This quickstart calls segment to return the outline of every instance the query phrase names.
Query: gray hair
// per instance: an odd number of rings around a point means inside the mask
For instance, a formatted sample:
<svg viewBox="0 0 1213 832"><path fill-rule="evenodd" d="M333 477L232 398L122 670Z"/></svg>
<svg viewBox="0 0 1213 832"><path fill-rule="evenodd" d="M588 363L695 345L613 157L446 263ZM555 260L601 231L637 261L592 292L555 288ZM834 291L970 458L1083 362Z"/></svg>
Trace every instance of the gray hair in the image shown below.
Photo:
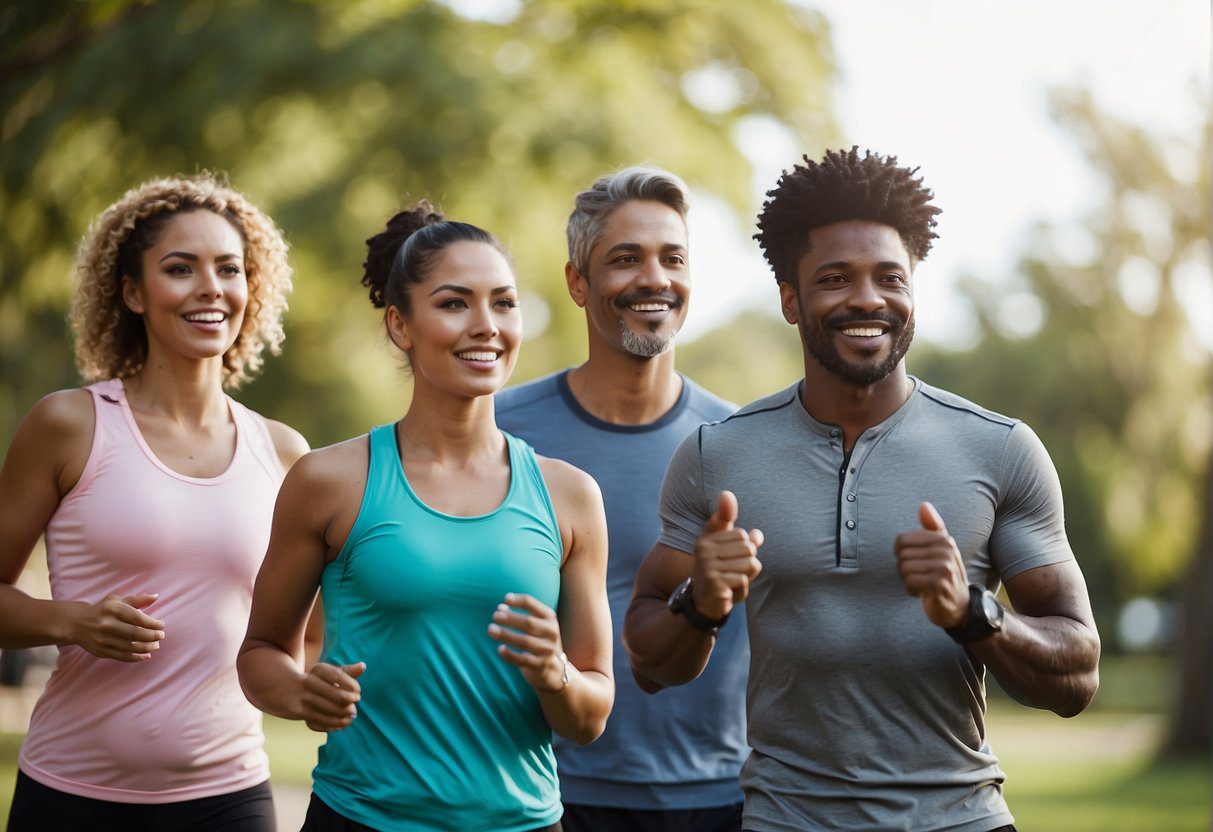
<svg viewBox="0 0 1213 832"><path fill-rule="evenodd" d="M652 167L633 166L600 178L590 187L575 196L575 207L568 220L567 233L569 260L583 276L588 272L590 251L604 233L606 221L614 210L628 202L636 200L649 200L659 202L675 210L684 221L688 210L687 187L683 180L674 174Z"/></svg>

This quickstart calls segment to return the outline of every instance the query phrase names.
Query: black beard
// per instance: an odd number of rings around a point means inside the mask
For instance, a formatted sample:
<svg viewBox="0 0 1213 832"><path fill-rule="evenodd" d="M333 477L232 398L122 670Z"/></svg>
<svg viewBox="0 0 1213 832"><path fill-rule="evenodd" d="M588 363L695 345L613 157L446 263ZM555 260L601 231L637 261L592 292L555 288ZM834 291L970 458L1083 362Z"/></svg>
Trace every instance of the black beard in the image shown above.
<svg viewBox="0 0 1213 832"><path fill-rule="evenodd" d="M915 326L913 314L905 321L881 313L870 313L861 317L853 315L836 316L810 329L805 322L806 317L802 308L799 328L804 347L826 370L856 386L867 386L885 379L896 369L908 351L914 336ZM840 355L831 335L838 327L852 321L857 322L882 321L890 326L889 332L893 339L892 348L884 361L868 360L857 362L849 362Z"/></svg>

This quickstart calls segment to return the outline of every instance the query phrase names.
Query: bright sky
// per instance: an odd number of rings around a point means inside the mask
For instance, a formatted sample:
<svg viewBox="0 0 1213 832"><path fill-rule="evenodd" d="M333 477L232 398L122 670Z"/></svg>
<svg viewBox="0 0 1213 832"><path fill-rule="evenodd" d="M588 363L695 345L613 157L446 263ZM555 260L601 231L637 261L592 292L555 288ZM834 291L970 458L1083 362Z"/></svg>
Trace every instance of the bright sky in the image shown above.
<svg viewBox="0 0 1213 832"><path fill-rule="evenodd" d="M1210 22L1209 0L849 0L803 0L830 18L839 73L834 104L846 143L898 156L901 162L918 166L942 209L935 248L916 273L919 336L960 346L972 332L968 309L952 300L954 280L963 271L986 277L1011 276L1026 228L1037 220L1076 221L1090 208L1090 175L1076 147L1047 117L1047 91L1057 85L1087 85L1102 108L1129 119L1184 134L1198 131L1203 113L1187 87L1195 81L1208 97ZM691 225L695 293L684 337L692 338L748 306L777 310L775 286L746 227L739 227L725 207L698 193ZM743 145L755 168L755 197L774 185L782 168L790 167L804 151L777 130L756 124L742 133ZM1205 280L1202 308L1213 309L1213 290Z"/></svg>

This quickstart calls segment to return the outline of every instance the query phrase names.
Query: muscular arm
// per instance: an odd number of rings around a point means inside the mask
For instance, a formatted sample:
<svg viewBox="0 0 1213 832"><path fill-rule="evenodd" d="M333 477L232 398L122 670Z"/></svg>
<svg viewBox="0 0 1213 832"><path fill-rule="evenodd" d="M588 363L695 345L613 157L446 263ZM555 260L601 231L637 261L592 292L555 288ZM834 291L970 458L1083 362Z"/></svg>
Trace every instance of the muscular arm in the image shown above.
<svg viewBox="0 0 1213 832"><path fill-rule="evenodd" d="M333 525L340 525L348 494L361 493L357 483L348 483L350 471L365 471L365 442L357 449L350 443L310 454L293 467L282 485L276 506L268 553L257 577L247 633L236 663L242 687L251 704L268 713L291 719L304 719L313 730L338 730L348 725L361 692L356 680L364 667L360 664L340 667L320 664L304 669L305 630L332 542L329 538Z"/></svg>
<svg viewBox="0 0 1213 832"><path fill-rule="evenodd" d="M1076 562L1067 561L1025 570L1005 583L1013 609L1007 611L1001 631L965 646L991 670L1002 685L1022 704L1048 709L1064 717L1076 716L1089 704L1098 686L1098 661L1101 649L1084 580ZM923 503L919 510L922 528L899 534L894 547L899 571L908 593L921 598L925 614L931 622L944 629L960 627L968 622L969 589L966 567L954 540L949 536L942 518L930 503Z"/></svg>
<svg viewBox="0 0 1213 832"><path fill-rule="evenodd" d="M81 476L91 449L95 416L90 394L80 389L53 393L36 404L18 426L0 472L0 647L12 649L43 645L78 645L97 657L129 662L147 661L163 636L164 624L138 609L152 603L157 596L143 593L125 598L112 595L94 602L35 599L15 586L36 544L65 495L72 490Z"/></svg>
<svg viewBox="0 0 1213 832"><path fill-rule="evenodd" d="M970 652L987 666L1006 690L1024 704L1051 710L1064 717L1074 716L1086 708L1099 686L1098 665L1101 649L1084 580L1076 563L1067 562L1027 570L1006 582L1006 592L1014 610L1008 610L1001 633L967 645Z"/></svg>
<svg viewBox="0 0 1213 832"><path fill-rule="evenodd" d="M614 700L610 611L605 588L607 541L606 519L598 487L589 476L561 461L541 459L543 473L553 499L565 550L554 644L539 644L534 662L514 661L537 692L545 718L555 732L582 745L590 742L602 734ZM569 682L565 686L562 679L563 665L558 658L560 650L567 654Z"/></svg>
<svg viewBox="0 0 1213 832"><path fill-rule="evenodd" d="M738 512L737 499L727 490L718 496L717 507L694 544L694 553L690 555L658 542L638 571L631 604L624 620L623 639L634 675L641 689L650 693L696 679L705 669L716 641L714 634L692 628L685 616L672 614L666 605L671 594L688 577L692 578L691 599L695 611L712 620L722 619L747 597L750 583L762 570L756 554L763 541L762 531L735 528Z"/></svg>
<svg viewBox="0 0 1213 832"><path fill-rule="evenodd" d="M669 597L686 578L691 576L694 562L693 556L659 543L647 555L637 573L632 599L625 617L622 637L636 683L647 693L655 693L664 688L686 683L698 677L706 667L716 640L714 635L693 629L682 616L675 616L666 608Z"/></svg>

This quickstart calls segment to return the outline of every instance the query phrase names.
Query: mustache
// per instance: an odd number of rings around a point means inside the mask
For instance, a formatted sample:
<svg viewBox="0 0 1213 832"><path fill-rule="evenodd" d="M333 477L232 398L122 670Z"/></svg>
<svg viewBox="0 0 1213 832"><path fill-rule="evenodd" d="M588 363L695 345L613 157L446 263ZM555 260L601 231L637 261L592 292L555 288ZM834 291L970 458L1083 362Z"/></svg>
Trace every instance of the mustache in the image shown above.
<svg viewBox="0 0 1213 832"><path fill-rule="evenodd" d="M849 312L838 313L827 318L823 323L827 328L837 328L855 323L862 323L879 322L887 324L891 330L898 330L904 327L906 320L892 315L885 312L875 311L868 313Z"/></svg>
<svg viewBox="0 0 1213 832"><path fill-rule="evenodd" d="M672 309L680 308L683 303L679 297L671 293L644 291L639 291L619 296L615 301L615 305L622 308L638 303L647 302L663 302L669 304Z"/></svg>

